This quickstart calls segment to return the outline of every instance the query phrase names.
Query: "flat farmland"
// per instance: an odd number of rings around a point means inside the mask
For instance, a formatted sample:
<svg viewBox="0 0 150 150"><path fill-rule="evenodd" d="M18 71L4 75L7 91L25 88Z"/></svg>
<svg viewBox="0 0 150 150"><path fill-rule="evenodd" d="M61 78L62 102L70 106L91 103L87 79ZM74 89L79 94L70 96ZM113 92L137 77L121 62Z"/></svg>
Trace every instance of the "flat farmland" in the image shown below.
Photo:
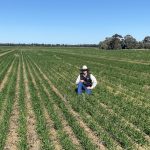
<svg viewBox="0 0 150 150"><path fill-rule="evenodd" d="M55 150L75 150L103 150L107 149L114 150L150 150L150 50L117 50L105 51L94 48L85 48L33 47L0 47L0 150ZM75 84L76 79L79 74L79 70L82 65L87 65L92 73L97 79L98 83L95 89L93 89L91 96L86 94L78 95L75 92L76 85Z"/></svg>

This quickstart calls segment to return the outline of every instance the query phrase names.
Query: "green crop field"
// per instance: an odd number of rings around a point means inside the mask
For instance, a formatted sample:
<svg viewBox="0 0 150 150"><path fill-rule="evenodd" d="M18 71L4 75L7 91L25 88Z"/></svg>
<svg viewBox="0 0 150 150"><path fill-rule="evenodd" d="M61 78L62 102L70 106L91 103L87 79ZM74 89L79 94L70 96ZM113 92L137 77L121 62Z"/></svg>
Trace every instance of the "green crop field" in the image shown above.
<svg viewBox="0 0 150 150"><path fill-rule="evenodd" d="M18 149L25 150L59 150L63 149L70 150L91 150L102 149L119 150L123 149L130 150L150 150L150 50L122 50L104 51L94 48L61 48L57 47L53 48L43 47L25 47L0 47L0 150L14 150ZM94 90L92 95L85 95L87 94L77 95L75 92L76 85L75 84L76 79L79 74L79 70L82 65L87 65L90 69L91 73L97 78L98 84Z"/></svg>

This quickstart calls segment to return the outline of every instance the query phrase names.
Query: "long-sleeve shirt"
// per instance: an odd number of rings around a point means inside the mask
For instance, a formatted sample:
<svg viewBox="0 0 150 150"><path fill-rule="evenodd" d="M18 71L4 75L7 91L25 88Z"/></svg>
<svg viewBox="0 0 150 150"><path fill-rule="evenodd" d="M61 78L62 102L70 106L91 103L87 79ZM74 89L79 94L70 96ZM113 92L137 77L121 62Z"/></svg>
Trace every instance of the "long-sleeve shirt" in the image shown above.
<svg viewBox="0 0 150 150"><path fill-rule="evenodd" d="M95 88L97 84L97 81L95 77L91 74L90 73L90 77L92 81L92 84L91 89ZM77 78L76 83L77 84L79 84L80 80L80 74Z"/></svg>

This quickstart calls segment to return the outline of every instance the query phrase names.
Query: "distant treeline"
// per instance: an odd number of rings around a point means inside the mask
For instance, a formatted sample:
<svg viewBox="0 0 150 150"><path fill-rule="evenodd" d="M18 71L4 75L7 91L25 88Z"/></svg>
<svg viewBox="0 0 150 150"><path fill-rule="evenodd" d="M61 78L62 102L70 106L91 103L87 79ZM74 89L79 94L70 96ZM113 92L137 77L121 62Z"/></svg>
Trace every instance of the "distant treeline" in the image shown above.
<svg viewBox="0 0 150 150"><path fill-rule="evenodd" d="M108 37L104 39L106 40L100 42L99 44L99 48L102 49L114 50L117 49L150 49L150 36L146 36L142 41L137 41L133 36L129 35L124 36L124 37L118 34L113 35L112 37Z"/></svg>
<svg viewBox="0 0 150 150"><path fill-rule="evenodd" d="M33 43L29 44L23 43L16 43L18 44L14 43L0 43L0 46L36 46L51 47L97 47L100 45L96 44L79 44L75 45L65 44L45 44Z"/></svg>
<svg viewBox="0 0 150 150"><path fill-rule="evenodd" d="M102 49L110 50L121 49L150 49L150 36L146 36L142 41L137 41L133 36L129 35L124 36L124 37L118 34L116 34L111 37L106 37L104 41L102 41L98 44L78 44L74 45L68 44L45 44L33 43L29 44L23 43L0 43L0 46L35 46L52 47L94 47Z"/></svg>

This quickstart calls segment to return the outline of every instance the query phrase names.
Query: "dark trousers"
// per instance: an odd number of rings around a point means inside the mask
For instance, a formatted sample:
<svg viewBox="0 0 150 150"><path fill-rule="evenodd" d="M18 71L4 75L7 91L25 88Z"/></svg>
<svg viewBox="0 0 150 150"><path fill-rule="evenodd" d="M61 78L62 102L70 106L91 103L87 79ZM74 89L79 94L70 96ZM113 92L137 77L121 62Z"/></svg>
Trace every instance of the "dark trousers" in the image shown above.
<svg viewBox="0 0 150 150"><path fill-rule="evenodd" d="M80 81L78 85L77 92L78 94L82 94L82 93L84 90L87 94L91 94L92 92L92 90L91 89L87 89L87 87L81 82Z"/></svg>

